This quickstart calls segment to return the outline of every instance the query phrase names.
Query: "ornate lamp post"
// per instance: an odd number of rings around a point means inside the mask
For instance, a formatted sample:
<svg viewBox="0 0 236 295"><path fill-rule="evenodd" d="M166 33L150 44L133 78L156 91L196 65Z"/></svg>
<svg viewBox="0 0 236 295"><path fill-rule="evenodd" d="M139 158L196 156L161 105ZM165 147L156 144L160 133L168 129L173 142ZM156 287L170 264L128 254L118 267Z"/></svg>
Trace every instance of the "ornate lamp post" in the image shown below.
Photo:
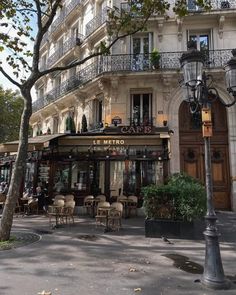
<svg viewBox="0 0 236 295"><path fill-rule="evenodd" d="M183 72L184 80L183 86L186 92L187 98L190 108L191 114L201 111L202 117L202 129L204 141L205 157L205 182L207 198L207 212L205 217L206 223L206 229L204 233L206 245L205 252L205 261L204 272L202 278L202 283L206 286L213 289L225 289L229 288L229 283L225 277L222 263L218 238L219 234L216 225L217 218L214 210L213 199L213 189L211 165L210 142L210 138L212 135L211 104L218 99L224 106L229 107L236 103L236 49L232 50L233 56L229 62L225 65L227 89L232 95L233 99L231 103L227 104L221 99L216 89L210 86L211 76L206 74L203 70L204 62L204 55L196 49L196 43L191 40L188 44L188 51L181 56L180 61Z"/></svg>

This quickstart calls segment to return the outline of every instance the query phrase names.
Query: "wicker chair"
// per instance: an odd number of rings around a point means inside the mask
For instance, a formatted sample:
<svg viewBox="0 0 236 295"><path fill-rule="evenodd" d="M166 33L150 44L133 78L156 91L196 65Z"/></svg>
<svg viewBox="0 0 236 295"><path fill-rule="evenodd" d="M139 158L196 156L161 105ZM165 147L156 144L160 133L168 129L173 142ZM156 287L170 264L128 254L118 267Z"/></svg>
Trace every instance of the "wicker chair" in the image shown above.
<svg viewBox="0 0 236 295"><path fill-rule="evenodd" d="M49 222L51 225L51 221L52 217L55 217L56 221L56 225L57 227L58 223L64 223L63 214L64 203L65 203L63 199L55 199L53 205L48 206L48 212Z"/></svg>
<svg viewBox="0 0 236 295"><path fill-rule="evenodd" d="M128 196L127 206L128 214L130 217L133 210L135 212L135 216L137 216L137 208L138 200L137 196L135 196L131 195L133 196Z"/></svg>
<svg viewBox="0 0 236 295"><path fill-rule="evenodd" d="M97 215L95 216L96 228L98 224L99 225L106 225L107 216L107 212L102 210L101 206L102 207L110 207L110 203L109 202L101 201L103 202L99 202L97 206Z"/></svg>
<svg viewBox="0 0 236 295"><path fill-rule="evenodd" d="M73 213L74 215L75 201L73 200L68 200L70 201L66 201L63 208L63 212L62 214L63 216L66 220L66 224L70 223L71 220L73 224L74 222L74 218Z"/></svg>
<svg viewBox="0 0 236 295"><path fill-rule="evenodd" d="M84 199L83 206L86 210L86 214L91 215L91 216L95 214L93 214L94 210L94 206L93 208L94 202L94 196L90 195L86 196Z"/></svg>
<svg viewBox="0 0 236 295"><path fill-rule="evenodd" d="M111 204L111 207L115 208L113 209L115 210L111 210L108 219L108 224L111 229L120 231L118 230L121 228L122 224L121 224L123 208L123 204L119 202L115 202Z"/></svg>

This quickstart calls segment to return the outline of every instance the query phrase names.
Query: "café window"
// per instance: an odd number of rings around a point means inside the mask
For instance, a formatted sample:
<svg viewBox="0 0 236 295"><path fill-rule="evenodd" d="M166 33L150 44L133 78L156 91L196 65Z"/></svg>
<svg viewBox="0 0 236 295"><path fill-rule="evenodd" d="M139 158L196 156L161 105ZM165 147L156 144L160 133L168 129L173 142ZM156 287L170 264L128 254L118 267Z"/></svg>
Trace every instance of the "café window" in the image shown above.
<svg viewBox="0 0 236 295"><path fill-rule="evenodd" d="M152 94L148 93L144 93L142 94L131 94L131 124L138 126L141 125L151 125L152 121Z"/></svg>

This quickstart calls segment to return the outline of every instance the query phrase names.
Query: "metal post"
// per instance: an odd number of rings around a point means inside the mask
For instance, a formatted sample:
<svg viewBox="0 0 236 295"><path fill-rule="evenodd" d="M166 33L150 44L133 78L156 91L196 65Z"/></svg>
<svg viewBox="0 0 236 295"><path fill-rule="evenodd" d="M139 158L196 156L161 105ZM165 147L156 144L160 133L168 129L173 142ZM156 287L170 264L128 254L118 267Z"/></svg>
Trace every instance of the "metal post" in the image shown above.
<svg viewBox="0 0 236 295"><path fill-rule="evenodd" d="M211 162L210 141L210 137L204 137L205 159L205 168L207 203L207 213L205 217L206 223L206 229L204 233L206 245L205 252L205 261L204 272L202 278L202 283L206 286L213 289L229 289L230 285L229 281L225 279L224 272L221 257L219 243L218 239L219 235L216 225L217 218L214 210L213 201L213 186L212 181Z"/></svg>

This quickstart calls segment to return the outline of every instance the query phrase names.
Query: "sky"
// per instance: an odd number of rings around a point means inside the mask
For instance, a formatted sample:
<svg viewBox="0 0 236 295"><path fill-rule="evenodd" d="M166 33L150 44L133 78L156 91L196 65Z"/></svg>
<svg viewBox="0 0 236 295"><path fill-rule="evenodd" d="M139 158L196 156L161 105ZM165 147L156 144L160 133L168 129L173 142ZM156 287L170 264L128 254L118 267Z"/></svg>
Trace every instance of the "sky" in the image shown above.
<svg viewBox="0 0 236 295"><path fill-rule="evenodd" d="M3 68L9 76L10 76L14 79L18 79L14 76L12 67L8 65L7 61L6 63L6 58L11 52L6 49L2 52L0 52L0 61L4 62L3 63ZM4 89L20 90L19 89L19 88L8 80L1 72L0 75L0 85L2 85ZM8 30L8 34L13 37L16 36L16 33L14 29L9 26L9 28L4 27L0 27L0 32L3 31L6 33L6 30ZM29 49L33 48L33 42L28 39L27 38L22 36L20 40L26 43L27 43L27 49ZM32 21L30 24L31 28L33 28L32 36L33 35L34 35L36 31L36 24L35 19L32 19ZM35 90L33 89L31 93L34 101L36 98ZM1 18L1 22L7 21L3 19L2 19ZM30 58L28 61L30 65Z"/></svg>

